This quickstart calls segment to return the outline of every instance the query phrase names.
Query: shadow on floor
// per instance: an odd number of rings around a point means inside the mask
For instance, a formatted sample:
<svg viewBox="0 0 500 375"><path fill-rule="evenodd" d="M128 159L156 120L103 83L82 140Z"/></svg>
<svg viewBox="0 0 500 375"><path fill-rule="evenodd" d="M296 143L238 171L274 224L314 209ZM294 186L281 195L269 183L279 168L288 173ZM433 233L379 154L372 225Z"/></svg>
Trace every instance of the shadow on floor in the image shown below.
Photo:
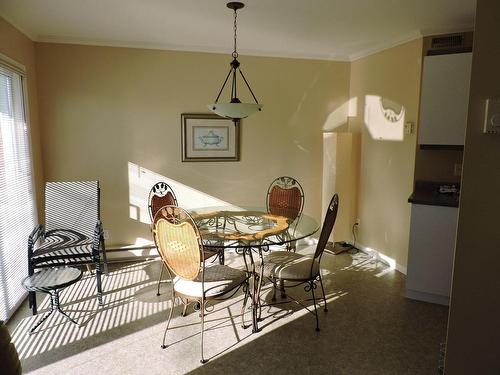
<svg viewBox="0 0 500 375"><path fill-rule="evenodd" d="M259 373L288 374L292 373L337 374L430 374L436 372L439 354L439 344L445 338L447 307L408 300L402 296L405 283L404 275L376 264L364 254L344 254L336 256L325 253L322 262L323 278L329 309L326 313L319 309L320 332L315 331L315 317L295 303L281 304L263 308L261 332L251 335L251 329L241 329L239 314L242 296L238 294L227 302L216 304L208 317L205 351L210 361L204 365L199 365L199 315L193 312L185 318L178 318L181 308L177 305L174 313L176 317L168 337L169 348L162 350L160 346L164 326L170 306L169 284L162 284L162 296L156 297L156 285L160 262L146 262L126 265L112 270L110 276L103 278L107 304L102 308L97 308L94 277L88 276L73 290L69 289L62 294L63 309L84 324L81 328L61 320L46 321L44 330L32 337L26 333L37 318L30 316L26 306L18 314L23 316L13 333L14 341L19 351L25 372L39 369L41 373L87 373L91 367L95 373L155 373L162 374L197 373L254 374ZM287 288L287 293L298 299L310 297L302 287ZM262 299L269 303L272 295L269 283L262 292ZM247 313L247 325L251 321Z"/></svg>

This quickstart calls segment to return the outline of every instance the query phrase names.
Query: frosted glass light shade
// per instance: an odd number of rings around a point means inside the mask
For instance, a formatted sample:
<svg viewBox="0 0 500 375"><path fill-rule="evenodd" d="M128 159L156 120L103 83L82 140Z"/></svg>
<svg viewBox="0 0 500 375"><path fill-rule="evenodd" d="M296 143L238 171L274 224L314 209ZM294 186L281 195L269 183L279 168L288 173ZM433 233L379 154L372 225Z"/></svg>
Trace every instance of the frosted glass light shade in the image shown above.
<svg viewBox="0 0 500 375"><path fill-rule="evenodd" d="M262 104L252 103L215 103L207 105L207 107L218 115L222 117L236 119L240 119L245 118L254 113L260 110L263 106Z"/></svg>

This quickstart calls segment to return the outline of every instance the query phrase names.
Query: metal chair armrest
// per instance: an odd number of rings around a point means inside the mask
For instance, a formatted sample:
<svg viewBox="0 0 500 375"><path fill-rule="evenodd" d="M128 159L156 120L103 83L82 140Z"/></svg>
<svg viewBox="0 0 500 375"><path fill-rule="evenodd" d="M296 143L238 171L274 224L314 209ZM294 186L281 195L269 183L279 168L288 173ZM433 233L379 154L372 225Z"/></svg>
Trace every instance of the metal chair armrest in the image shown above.
<svg viewBox="0 0 500 375"><path fill-rule="evenodd" d="M33 230L30 234L28 238L28 248L29 256L31 257L33 250L34 245L39 238L44 236L44 227L42 224L38 224Z"/></svg>

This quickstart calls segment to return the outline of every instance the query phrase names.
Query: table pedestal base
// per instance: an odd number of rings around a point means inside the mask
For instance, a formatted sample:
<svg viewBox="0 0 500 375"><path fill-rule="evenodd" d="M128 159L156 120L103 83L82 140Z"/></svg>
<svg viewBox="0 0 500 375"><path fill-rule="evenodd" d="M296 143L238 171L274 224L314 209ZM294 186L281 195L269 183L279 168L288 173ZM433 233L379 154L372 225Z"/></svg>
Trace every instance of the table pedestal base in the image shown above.
<svg viewBox="0 0 500 375"><path fill-rule="evenodd" d="M30 334L34 333L35 330L54 312L58 312L64 316L66 317L66 319L73 323L78 325L78 323L66 314L60 307L59 295L59 291L57 290L52 290L54 291L46 292L50 294L51 300L51 310L36 323L30 331Z"/></svg>

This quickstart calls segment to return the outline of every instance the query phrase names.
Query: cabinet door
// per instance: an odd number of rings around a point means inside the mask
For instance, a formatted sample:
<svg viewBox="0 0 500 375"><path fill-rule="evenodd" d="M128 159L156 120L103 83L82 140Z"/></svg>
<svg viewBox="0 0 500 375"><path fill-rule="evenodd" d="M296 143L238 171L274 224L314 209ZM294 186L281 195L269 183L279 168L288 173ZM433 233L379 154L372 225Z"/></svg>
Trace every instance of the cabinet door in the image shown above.
<svg viewBox="0 0 500 375"><path fill-rule="evenodd" d="M425 56L424 63L422 81L419 127L419 144L434 145L463 145L464 143L468 108L472 53L453 54L432 56Z"/></svg>
<svg viewBox="0 0 500 375"><path fill-rule="evenodd" d="M413 204L411 211L411 222L406 287L408 297L425 300L429 302L439 302L439 297L445 297L440 300L446 302L450 293L458 215L458 208Z"/></svg>

